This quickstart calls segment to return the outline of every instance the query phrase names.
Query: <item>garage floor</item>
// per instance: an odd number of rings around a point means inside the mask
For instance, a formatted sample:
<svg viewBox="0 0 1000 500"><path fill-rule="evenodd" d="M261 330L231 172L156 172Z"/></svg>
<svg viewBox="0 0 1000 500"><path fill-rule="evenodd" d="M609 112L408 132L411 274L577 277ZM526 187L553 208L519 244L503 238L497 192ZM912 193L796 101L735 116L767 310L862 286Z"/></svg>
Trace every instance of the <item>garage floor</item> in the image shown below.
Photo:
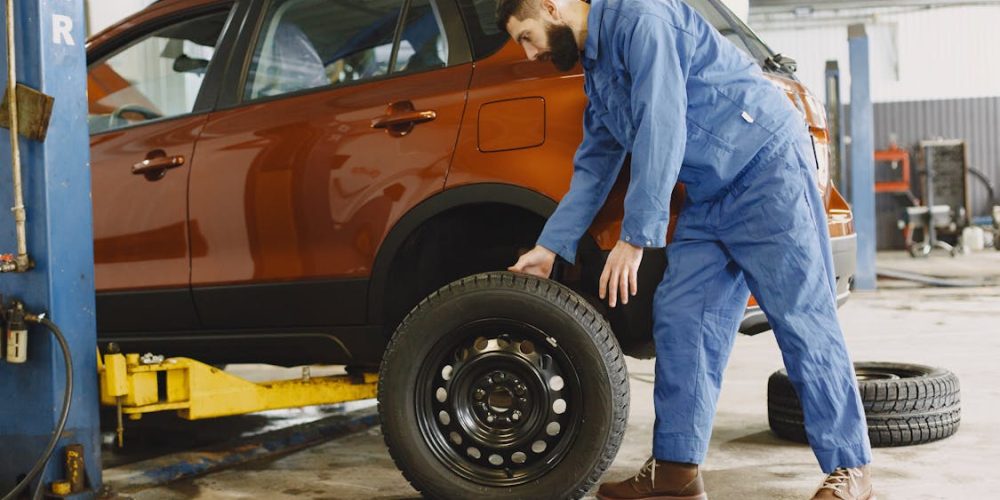
<svg viewBox="0 0 1000 500"><path fill-rule="evenodd" d="M996 416L1000 407L1000 391L995 368L1000 347L1000 287L965 289L919 288L904 282L882 282L878 293L856 294L842 310L841 319L854 360L900 361L944 366L956 372L962 382L963 420L959 432L950 439L915 447L875 450L876 491L881 499L962 499L993 498L1000 489L1000 478L994 469L1000 461L1000 441L996 437ZM766 334L755 338L739 337L727 372L708 461L704 468L707 488L712 499L807 499L822 478L808 447L776 439L767 428L765 395L767 377L782 364L772 335ZM395 499L418 497L393 465L376 427L277 459L131 494L136 499L226 498ZM632 382L631 419L624 444L606 479L624 478L636 471L648 456L653 418L651 376L653 361L629 360ZM986 252L953 260L942 255L918 263L898 255L880 255L880 265L891 268L894 263L907 266L907 270L934 269L936 274L963 276L988 270L1000 276L1000 252Z"/></svg>

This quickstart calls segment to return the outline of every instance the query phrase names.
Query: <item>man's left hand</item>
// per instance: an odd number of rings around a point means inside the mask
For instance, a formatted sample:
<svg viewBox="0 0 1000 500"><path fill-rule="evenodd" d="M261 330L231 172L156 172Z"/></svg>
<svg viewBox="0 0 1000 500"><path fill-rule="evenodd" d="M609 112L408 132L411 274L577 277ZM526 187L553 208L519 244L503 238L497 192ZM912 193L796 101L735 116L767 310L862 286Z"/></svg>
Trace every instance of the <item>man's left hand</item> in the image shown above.
<svg viewBox="0 0 1000 500"><path fill-rule="evenodd" d="M643 248L620 240L610 253L600 279L599 288L599 294L601 301L607 297L610 307L615 308L620 297L622 304L627 304L629 295L636 296L638 284L637 276L643 255Z"/></svg>

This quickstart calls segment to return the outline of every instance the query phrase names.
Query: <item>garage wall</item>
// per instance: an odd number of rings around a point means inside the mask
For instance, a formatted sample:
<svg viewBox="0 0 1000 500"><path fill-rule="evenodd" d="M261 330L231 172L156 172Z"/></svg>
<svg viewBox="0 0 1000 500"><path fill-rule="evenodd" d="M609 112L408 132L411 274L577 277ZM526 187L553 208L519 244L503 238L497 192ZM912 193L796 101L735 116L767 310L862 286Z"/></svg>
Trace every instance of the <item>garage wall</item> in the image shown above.
<svg viewBox="0 0 1000 500"><path fill-rule="evenodd" d="M85 0L85 7L87 12L88 26L88 36L92 34L96 33L130 15L153 3L156 0Z"/></svg>
<svg viewBox="0 0 1000 500"><path fill-rule="evenodd" d="M923 140L940 138L949 139L961 139L966 141L970 167L983 172L995 189L1000 189L1000 97L947 100L879 103L874 105L875 143L877 149L886 149L892 140L911 153L911 165L913 177L913 193L920 198L922 191L922 181L916 172L922 167L917 158L917 144ZM902 249L904 242L896 223L908 202L904 196L880 193L877 197L877 240L879 250ZM978 178L970 176L969 181L972 216L990 216L990 192Z"/></svg>
<svg viewBox="0 0 1000 500"><path fill-rule="evenodd" d="M798 76L809 88L822 93L826 60L838 60L842 71L842 97L849 99L849 63L847 39L847 24L865 21L869 32L871 55L872 98L876 102L891 102L933 100L1000 96L1000 59L994 53L1000 45L1000 5L927 9L900 13L881 13L869 9L866 15L836 18L826 21L808 17L776 23L750 12L750 26L776 51L790 56L799 62Z"/></svg>
<svg viewBox="0 0 1000 500"><path fill-rule="evenodd" d="M969 99L886 103L875 104L875 117L876 144L879 149L888 145L894 135L900 147L910 147L922 140L938 138L966 140L970 167L980 170L988 176L995 187L1000 188L1000 98L977 98ZM989 215L989 194L981 181L971 177L969 183L974 215Z"/></svg>
<svg viewBox="0 0 1000 500"><path fill-rule="evenodd" d="M722 3L723 3L738 16L745 21L748 19L749 11L749 0L723 0Z"/></svg>

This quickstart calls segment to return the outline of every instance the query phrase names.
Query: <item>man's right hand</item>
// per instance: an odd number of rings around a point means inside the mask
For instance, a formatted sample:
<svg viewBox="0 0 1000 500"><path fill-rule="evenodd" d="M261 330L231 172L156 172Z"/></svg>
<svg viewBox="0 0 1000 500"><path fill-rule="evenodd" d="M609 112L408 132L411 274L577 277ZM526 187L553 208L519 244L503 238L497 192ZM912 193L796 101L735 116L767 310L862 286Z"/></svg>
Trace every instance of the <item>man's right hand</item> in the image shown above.
<svg viewBox="0 0 1000 500"><path fill-rule="evenodd" d="M541 246L537 246L520 257L516 264L508 268L509 271L527 274L539 277L545 279L549 278L556 256L556 254L550 250Z"/></svg>

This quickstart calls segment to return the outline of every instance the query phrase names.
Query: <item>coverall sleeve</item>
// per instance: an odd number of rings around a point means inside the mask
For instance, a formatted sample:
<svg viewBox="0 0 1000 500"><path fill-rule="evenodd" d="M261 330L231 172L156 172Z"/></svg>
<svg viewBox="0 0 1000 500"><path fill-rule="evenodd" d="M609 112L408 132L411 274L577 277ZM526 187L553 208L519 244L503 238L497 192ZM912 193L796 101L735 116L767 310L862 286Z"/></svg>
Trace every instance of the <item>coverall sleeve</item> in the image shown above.
<svg viewBox="0 0 1000 500"><path fill-rule="evenodd" d="M690 65L690 34L657 17L650 16L638 19L635 29L625 45L624 59L631 81L631 104L635 133L632 151L631 176L625 200L621 239L636 246L658 248L666 245L671 195L677 181L683 160L687 141L687 92L686 83Z"/></svg>
<svg viewBox="0 0 1000 500"><path fill-rule="evenodd" d="M579 240L590 226L598 211L604 204L622 167L626 151L611 134L592 105L588 103L585 109L583 139L574 157L574 169L569 190L547 222L538 239L537 244L554 252L572 264L575 260Z"/></svg>

